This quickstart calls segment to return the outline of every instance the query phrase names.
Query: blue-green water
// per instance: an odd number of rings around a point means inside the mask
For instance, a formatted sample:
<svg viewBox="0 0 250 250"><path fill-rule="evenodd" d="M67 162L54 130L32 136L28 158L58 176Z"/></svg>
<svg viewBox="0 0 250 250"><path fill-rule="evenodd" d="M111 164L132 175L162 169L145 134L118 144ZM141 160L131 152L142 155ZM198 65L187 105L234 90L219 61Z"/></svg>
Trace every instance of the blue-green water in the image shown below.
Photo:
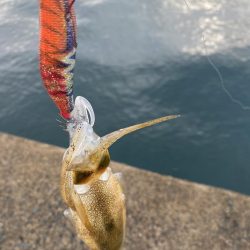
<svg viewBox="0 0 250 250"><path fill-rule="evenodd" d="M119 128L168 114L183 114L179 119L132 134L118 142L111 150L112 159L157 172L250 194L250 110L244 110L230 99L223 88L217 73L209 63L206 54L216 64L222 75L225 86L231 94L245 105L250 105L250 0L188 1L189 9L184 1L168 0L77 0L78 36L78 48L75 78L75 94L85 96L92 104L96 114L96 130L100 136ZM22 136L66 147L68 142L67 134L59 127L57 111L41 85L38 69L38 2L26 0L0 0L0 77L1 81L0 90L1 121L0 130Z"/></svg>

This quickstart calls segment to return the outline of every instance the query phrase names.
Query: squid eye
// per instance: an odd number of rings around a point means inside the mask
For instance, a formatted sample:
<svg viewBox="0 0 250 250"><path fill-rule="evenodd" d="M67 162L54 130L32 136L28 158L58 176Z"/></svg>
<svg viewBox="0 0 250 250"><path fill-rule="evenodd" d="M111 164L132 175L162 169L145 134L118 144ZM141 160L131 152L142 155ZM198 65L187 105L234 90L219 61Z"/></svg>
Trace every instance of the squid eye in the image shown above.
<svg viewBox="0 0 250 250"><path fill-rule="evenodd" d="M75 171L74 176L74 184L82 184L86 183L93 174L93 172L92 171L84 172Z"/></svg>

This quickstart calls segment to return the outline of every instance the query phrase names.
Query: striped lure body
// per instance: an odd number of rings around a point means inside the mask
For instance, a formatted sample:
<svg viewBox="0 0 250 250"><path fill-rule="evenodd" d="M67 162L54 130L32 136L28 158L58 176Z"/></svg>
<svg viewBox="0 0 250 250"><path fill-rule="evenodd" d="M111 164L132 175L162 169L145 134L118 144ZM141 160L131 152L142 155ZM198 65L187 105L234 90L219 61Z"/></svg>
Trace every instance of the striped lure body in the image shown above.
<svg viewBox="0 0 250 250"><path fill-rule="evenodd" d="M76 37L76 21L73 8L74 0L40 0L40 72L44 85L47 90L49 95L59 109L62 116L66 119L70 119L70 113L73 109L73 74L75 62L76 46L77 48Z"/></svg>

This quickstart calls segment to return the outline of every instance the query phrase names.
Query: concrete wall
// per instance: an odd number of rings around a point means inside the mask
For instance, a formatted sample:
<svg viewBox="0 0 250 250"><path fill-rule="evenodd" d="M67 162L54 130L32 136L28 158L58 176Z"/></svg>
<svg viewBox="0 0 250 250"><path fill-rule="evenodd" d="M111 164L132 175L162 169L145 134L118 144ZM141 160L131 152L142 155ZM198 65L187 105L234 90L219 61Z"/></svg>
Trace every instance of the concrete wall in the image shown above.
<svg viewBox="0 0 250 250"><path fill-rule="evenodd" d="M125 250L146 250L150 249L177 250L190 250L195 249L200 250L223 249L245 250L250 249L250 197L219 189L164 176L130 167L120 163L112 162L111 166L114 172L119 171L123 172L127 206L127 233L125 243ZM59 192L60 165L64 149L5 134L0 134L0 206L1 210L0 225L0 249L7 250L27 249L31 250L79 250L85 249L84 244L78 240L71 224L63 215L65 207Z"/></svg>

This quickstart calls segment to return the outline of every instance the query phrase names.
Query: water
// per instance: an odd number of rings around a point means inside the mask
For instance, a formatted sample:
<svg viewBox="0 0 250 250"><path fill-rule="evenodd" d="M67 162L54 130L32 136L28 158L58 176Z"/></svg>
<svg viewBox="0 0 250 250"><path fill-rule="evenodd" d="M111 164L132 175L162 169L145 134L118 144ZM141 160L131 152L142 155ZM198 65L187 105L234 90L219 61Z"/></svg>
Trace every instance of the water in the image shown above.
<svg viewBox="0 0 250 250"><path fill-rule="evenodd" d="M78 0L76 4L78 21L78 48L75 78L75 94L85 96L92 104L97 116L95 129L101 136L119 128L169 114L183 114L179 119L132 134L118 142L111 150L112 159L164 174L238 191L250 195L250 110L244 110L237 104L233 102L225 92L217 74L208 61L206 55L215 63L222 74L225 86L235 98L239 100L246 106L250 106L250 18L250 2L246 0L197 1L169 0ZM48 143L66 147L68 142L67 134L58 126L58 112L41 85L38 69L38 1L20 0L1 0L0 5L1 12L0 17L0 77L1 81L0 92L1 119L0 130ZM201 41L204 35L205 43Z"/></svg>

